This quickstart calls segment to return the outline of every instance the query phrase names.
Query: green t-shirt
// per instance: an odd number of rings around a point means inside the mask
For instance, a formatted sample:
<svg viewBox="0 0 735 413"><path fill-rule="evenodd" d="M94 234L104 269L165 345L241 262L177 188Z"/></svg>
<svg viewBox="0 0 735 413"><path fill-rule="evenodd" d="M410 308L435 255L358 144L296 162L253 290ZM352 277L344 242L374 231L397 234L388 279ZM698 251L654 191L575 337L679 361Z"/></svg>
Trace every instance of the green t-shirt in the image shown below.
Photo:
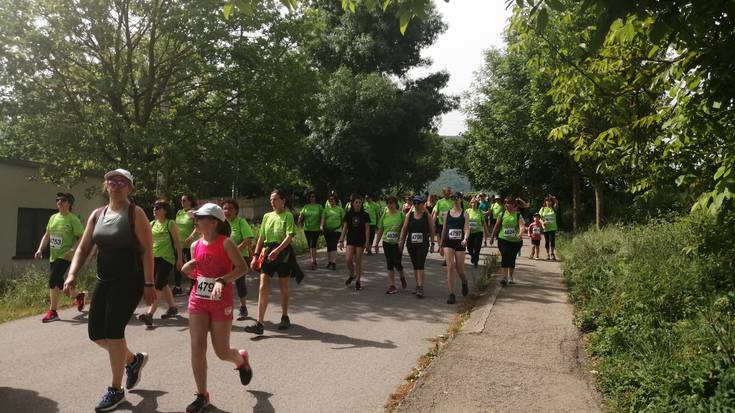
<svg viewBox="0 0 735 413"><path fill-rule="evenodd" d="M79 217L75 214L71 212L65 215L58 213L53 214L49 219L46 228L49 235L50 257L50 262L53 262L60 258L73 247L78 237L82 235L84 230Z"/></svg>
<svg viewBox="0 0 735 413"><path fill-rule="evenodd" d="M339 206L332 207L328 205L323 211L325 223L325 230L332 231L339 230L342 224L342 220L346 212Z"/></svg>
<svg viewBox="0 0 735 413"><path fill-rule="evenodd" d="M177 227L179 238L182 248L186 247L185 246L184 242L189 236L193 232L195 224L194 220L188 215L187 211L181 209L176 213L175 222Z"/></svg>
<svg viewBox="0 0 735 413"><path fill-rule="evenodd" d="M400 234L405 216L402 211L398 210L393 214L387 212L382 216L378 222L378 229L383 230L382 241L391 244L397 244L399 240Z"/></svg>
<svg viewBox="0 0 735 413"><path fill-rule="evenodd" d="M554 208L548 207L542 207L539 211L540 216L545 222L545 232L552 231L557 231L557 221L556 212Z"/></svg>
<svg viewBox="0 0 735 413"><path fill-rule="evenodd" d="M498 202L492 204L492 218L494 219L498 219L500 215L504 210L504 208L502 204Z"/></svg>
<svg viewBox="0 0 735 413"><path fill-rule="evenodd" d="M300 212L303 216L303 223L305 231L319 231L320 229L321 219L324 208L320 204L311 203L303 206Z"/></svg>
<svg viewBox="0 0 735 413"><path fill-rule="evenodd" d="M337 206L344 209L341 200L337 200L336 205ZM325 208L329 207L329 200L327 200L324 205Z"/></svg>
<svg viewBox="0 0 735 413"><path fill-rule="evenodd" d="M368 215L370 219L370 225L373 226L377 225L378 215L378 209L379 207L377 203L373 202L364 202L363 207L363 208Z"/></svg>
<svg viewBox="0 0 735 413"><path fill-rule="evenodd" d="M475 209L471 208L466 210L468 214L469 218L469 223L470 233L479 233L483 232L484 217L483 212L479 209Z"/></svg>
<svg viewBox="0 0 735 413"><path fill-rule="evenodd" d="M263 238L265 245L276 243L280 244L285 239L287 235L295 236L295 225L293 216L291 212L285 211L279 214L274 211L265 214L262 221L259 231L259 236Z"/></svg>
<svg viewBox="0 0 735 413"><path fill-rule="evenodd" d="M239 217L235 217L232 221L229 221L231 228L230 238L237 246L241 243L247 238L253 238L255 235L251 227L247 221L243 218ZM242 257L249 257L249 251L246 249L242 251Z"/></svg>
<svg viewBox="0 0 735 413"><path fill-rule="evenodd" d="M453 203L452 199L441 198L435 205L434 210L437 211L437 216L439 224L443 226L446 215L453 207Z"/></svg>
<svg viewBox="0 0 735 413"><path fill-rule="evenodd" d="M505 212L501 213L501 224L498 235L498 238L511 242L521 242L519 225L520 212L510 213Z"/></svg>
<svg viewBox="0 0 735 413"><path fill-rule="evenodd" d="M153 238L153 251L154 257L161 258L172 264L176 262L174 247L172 243L172 233L170 236L170 228L174 225L173 221L167 219L163 224L157 220L150 221Z"/></svg>

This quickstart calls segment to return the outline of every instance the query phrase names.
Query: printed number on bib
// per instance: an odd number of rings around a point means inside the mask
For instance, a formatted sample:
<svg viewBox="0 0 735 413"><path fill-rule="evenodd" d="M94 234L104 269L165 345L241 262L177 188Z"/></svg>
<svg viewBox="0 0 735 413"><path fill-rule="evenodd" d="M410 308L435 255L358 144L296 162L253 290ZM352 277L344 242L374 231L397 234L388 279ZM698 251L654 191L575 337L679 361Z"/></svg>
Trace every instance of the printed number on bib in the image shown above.
<svg viewBox="0 0 735 413"><path fill-rule="evenodd" d="M515 237L516 233L516 232L515 228L505 228L504 231L504 236L510 238Z"/></svg>
<svg viewBox="0 0 735 413"><path fill-rule="evenodd" d="M398 232L392 231L390 232L386 232L385 239L388 241L397 241L399 237L399 236Z"/></svg>
<svg viewBox="0 0 735 413"><path fill-rule="evenodd" d="M50 248L55 249L59 249L63 246L62 245L63 238L58 236L51 235L50 238Z"/></svg>
<svg viewBox="0 0 735 413"><path fill-rule="evenodd" d="M216 277L208 277L198 276L196 282L197 280L197 285L195 293L197 298L203 299L212 300L211 295L215 285ZM218 298L214 300L220 300Z"/></svg>
<svg viewBox="0 0 735 413"><path fill-rule="evenodd" d="M411 233L411 242L414 243L423 243L424 239L424 234L422 233Z"/></svg>
<svg viewBox="0 0 735 413"><path fill-rule="evenodd" d="M532 232L534 235L538 235L541 234L541 228L539 227L535 227Z"/></svg>
<svg viewBox="0 0 735 413"><path fill-rule="evenodd" d="M458 240L462 239L462 230L460 229L449 229L448 232L448 238L451 240Z"/></svg>
<svg viewBox="0 0 735 413"><path fill-rule="evenodd" d="M469 227L472 231L473 230L477 228L478 228L478 223L475 221L470 221L469 223Z"/></svg>
<svg viewBox="0 0 735 413"><path fill-rule="evenodd" d="M546 216L545 219L546 223L549 224L553 223L555 218L553 215L548 215L550 216Z"/></svg>

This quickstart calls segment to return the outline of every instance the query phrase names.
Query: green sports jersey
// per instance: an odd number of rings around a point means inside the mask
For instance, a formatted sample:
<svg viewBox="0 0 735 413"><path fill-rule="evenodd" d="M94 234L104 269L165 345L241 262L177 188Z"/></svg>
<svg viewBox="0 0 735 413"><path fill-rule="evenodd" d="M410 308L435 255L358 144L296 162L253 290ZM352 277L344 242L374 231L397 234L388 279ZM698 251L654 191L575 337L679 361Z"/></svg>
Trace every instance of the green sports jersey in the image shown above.
<svg viewBox="0 0 735 413"><path fill-rule="evenodd" d="M229 221L231 229L230 239L237 245L241 244L245 239L249 238L253 238L255 235L252 229L247 220L241 217L236 217L231 221ZM249 257L249 251L246 249L241 252L243 257Z"/></svg>
<svg viewBox="0 0 735 413"><path fill-rule="evenodd" d="M84 229L78 216L70 212L65 215L58 213L54 214L50 217L46 227L49 236L50 256L49 261L53 262L60 258L73 247L78 237L82 235Z"/></svg>
<svg viewBox="0 0 735 413"><path fill-rule="evenodd" d="M293 216L291 212L285 211L279 214L274 211L265 214L262 221L259 231L259 236L263 238L264 243L267 245L276 243L280 244L288 235L295 236L295 225Z"/></svg>
<svg viewBox="0 0 735 413"><path fill-rule="evenodd" d="M321 205L314 203L311 204L308 204L302 207L300 213L303 217L303 223L305 231L320 231L320 224L324 208Z"/></svg>
<svg viewBox="0 0 735 413"><path fill-rule="evenodd" d="M172 243L172 234L170 234L171 227L175 224L173 221L167 219L162 223L157 220L150 221L153 238L153 251L154 257L161 258L172 264L176 262L174 246Z"/></svg>
<svg viewBox="0 0 735 413"><path fill-rule="evenodd" d="M453 205L453 201L451 199L441 198L434 207L434 210L437 211L437 216L439 224L442 225L444 224L444 220L448 211L452 209Z"/></svg>
<svg viewBox="0 0 735 413"><path fill-rule="evenodd" d="M185 246L184 242L189 236L193 232L195 224L194 221L185 210L181 209L176 213L175 222L177 227L179 238L182 248Z"/></svg>
<svg viewBox="0 0 735 413"><path fill-rule="evenodd" d="M363 205L363 208L368 215L370 219L370 225L373 226L377 225L378 215L378 208L379 208L378 204L374 202L370 202L366 201Z"/></svg>
<svg viewBox="0 0 735 413"><path fill-rule="evenodd" d="M557 218L555 209L550 207L542 207L539 211L540 216L545 222L545 232L553 231L557 231Z"/></svg>
<svg viewBox="0 0 735 413"><path fill-rule="evenodd" d="M382 216L378 222L378 229L383 231L382 240L384 242L392 244L397 244L399 240L400 234L405 216L402 211L398 210L393 214L387 212Z"/></svg>
<svg viewBox="0 0 735 413"><path fill-rule="evenodd" d="M328 205L323 211L325 224L324 224L325 230L330 231L339 231L342 225L342 220L345 214L345 210L339 206L332 207Z"/></svg>
<svg viewBox="0 0 735 413"><path fill-rule="evenodd" d="M466 210L468 214L469 218L469 225L470 233L479 233L483 232L484 216L483 212L479 209L469 208L471 209Z"/></svg>
<svg viewBox="0 0 735 413"><path fill-rule="evenodd" d="M498 235L498 238L511 242L521 242L520 235L520 230L519 226L520 214L519 212L509 213L507 211L502 213L499 219L501 219L501 224Z"/></svg>
<svg viewBox="0 0 735 413"><path fill-rule="evenodd" d="M497 219L504 210L504 206L501 203L497 202L493 203L491 208L492 210L492 217L493 219Z"/></svg>

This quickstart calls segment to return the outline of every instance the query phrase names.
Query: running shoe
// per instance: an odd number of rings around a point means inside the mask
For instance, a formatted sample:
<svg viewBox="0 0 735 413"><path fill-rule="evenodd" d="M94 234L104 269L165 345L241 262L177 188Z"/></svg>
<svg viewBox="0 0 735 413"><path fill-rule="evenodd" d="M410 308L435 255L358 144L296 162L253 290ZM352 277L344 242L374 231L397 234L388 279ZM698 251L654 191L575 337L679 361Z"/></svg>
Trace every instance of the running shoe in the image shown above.
<svg viewBox="0 0 735 413"><path fill-rule="evenodd" d="M289 317L286 315L282 315L281 320L278 326L278 329L281 330L285 330L289 328L290 328L291 325Z"/></svg>
<svg viewBox="0 0 735 413"><path fill-rule="evenodd" d="M239 372L240 379L242 385L248 385L252 379L253 373L251 367L249 363L249 356L246 350L239 350L239 354L243 357L244 361L240 367L236 368Z"/></svg>
<svg viewBox="0 0 735 413"><path fill-rule="evenodd" d="M552 253L551 255L551 259L552 261L556 261L557 260L555 254Z"/></svg>
<svg viewBox="0 0 735 413"><path fill-rule="evenodd" d="M455 294L451 293L447 299L447 304L454 304L456 303L456 299Z"/></svg>
<svg viewBox="0 0 735 413"><path fill-rule="evenodd" d="M263 335L264 331L264 327L262 323L258 322L254 324L249 326L244 327L244 330L247 332L258 335Z"/></svg>
<svg viewBox="0 0 735 413"><path fill-rule="evenodd" d="M406 276L401 276L400 279L401 285L403 290L407 288L407 281L405 277Z"/></svg>
<svg viewBox="0 0 735 413"><path fill-rule="evenodd" d="M361 283L360 281L356 281L355 286L355 290L359 291L360 290L362 289Z"/></svg>
<svg viewBox="0 0 735 413"><path fill-rule="evenodd" d="M462 294L463 296L467 296L469 292L468 283L469 282L465 280L463 281L462 282Z"/></svg>
<svg viewBox="0 0 735 413"><path fill-rule="evenodd" d="M503 286L507 285L508 281L507 278L503 278L500 282Z"/></svg>
<svg viewBox="0 0 735 413"><path fill-rule="evenodd" d="M165 313L161 315L161 318L164 319L172 318L178 316L178 311L177 307L170 307Z"/></svg>
<svg viewBox="0 0 735 413"><path fill-rule="evenodd" d="M317 263L316 262L312 262L311 265L311 270L316 270L317 266Z"/></svg>
<svg viewBox="0 0 735 413"><path fill-rule="evenodd" d="M85 303L85 294L84 292L80 292L76 295L75 299L75 303L78 311L83 311Z"/></svg>
<svg viewBox="0 0 735 413"><path fill-rule="evenodd" d="M370 249L368 249L370 248L366 249L365 255L370 256L372 255L372 253Z"/></svg>
<svg viewBox="0 0 735 413"><path fill-rule="evenodd" d="M205 409L210 404L209 399L209 394L208 392L204 394L195 393L196 397L194 401L188 405L186 409L186 413L202 413Z"/></svg>
<svg viewBox="0 0 735 413"><path fill-rule="evenodd" d="M53 321L59 320L59 317L57 311L53 310L48 310L44 317L42 318L42 322L45 323Z"/></svg>
<svg viewBox="0 0 735 413"><path fill-rule="evenodd" d="M424 291L422 285L421 287L417 287L415 294L417 298L423 298L424 296Z"/></svg>
<svg viewBox="0 0 735 413"><path fill-rule="evenodd" d="M123 389L117 389L113 387L108 387L107 392L103 395L101 400L95 408L95 412L106 412L114 410L122 403L125 402L125 394Z"/></svg>
<svg viewBox="0 0 735 413"><path fill-rule="evenodd" d="M385 293L390 295L398 293L398 289L393 285L391 285Z"/></svg>
<svg viewBox="0 0 735 413"><path fill-rule="evenodd" d="M175 286L172 290L172 294L175 296L181 296L183 293L182 288L179 286Z"/></svg>
<svg viewBox="0 0 735 413"><path fill-rule="evenodd" d="M248 318L248 311L246 307L247 306L240 306L239 311L239 313L237 319L238 321L242 321Z"/></svg>
<svg viewBox="0 0 735 413"><path fill-rule="evenodd" d="M153 326L153 316L147 313L142 313L137 316L138 320L146 325L147 328L152 328Z"/></svg>
<svg viewBox="0 0 735 413"><path fill-rule="evenodd" d="M327 264L327 268L332 270L333 271L337 270L336 269L336 263L331 262Z"/></svg>
<svg viewBox="0 0 735 413"><path fill-rule="evenodd" d="M351 276L349 276L345 282L345 285L348 286L355 280L355 277Z"/></svg>
<svg viewBox="0 0 735 413"><path fill-rule="evenodd" d="M146 365L148 358L147 353L136 353L134 356L134 361L125 367L126 373L126 389L130 390L134 388L139 382L142 376L142 368Z"/></svg>

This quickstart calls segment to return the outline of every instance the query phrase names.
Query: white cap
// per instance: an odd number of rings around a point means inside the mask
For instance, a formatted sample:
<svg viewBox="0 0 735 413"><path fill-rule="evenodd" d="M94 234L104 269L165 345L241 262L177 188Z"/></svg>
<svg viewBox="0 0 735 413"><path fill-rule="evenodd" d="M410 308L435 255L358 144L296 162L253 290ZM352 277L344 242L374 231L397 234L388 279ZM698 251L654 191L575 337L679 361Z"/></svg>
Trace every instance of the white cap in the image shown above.
<svg viewBox="0 0 735 413"><path fill-rule="evenodd" d="M212 203L206 203L193 213L196 216L212 216L224 222L226 218L224 212L221 207L216 204Z"/></svg>
<svg viewBox="0 0 735 413"><path fill-rule="evenodd" d="M108 179L114 176L121 176L125 178L130 181L131 185L134 182L133 175L127 170L119 168L108 172L104 175L104 179Z"/></svg>

